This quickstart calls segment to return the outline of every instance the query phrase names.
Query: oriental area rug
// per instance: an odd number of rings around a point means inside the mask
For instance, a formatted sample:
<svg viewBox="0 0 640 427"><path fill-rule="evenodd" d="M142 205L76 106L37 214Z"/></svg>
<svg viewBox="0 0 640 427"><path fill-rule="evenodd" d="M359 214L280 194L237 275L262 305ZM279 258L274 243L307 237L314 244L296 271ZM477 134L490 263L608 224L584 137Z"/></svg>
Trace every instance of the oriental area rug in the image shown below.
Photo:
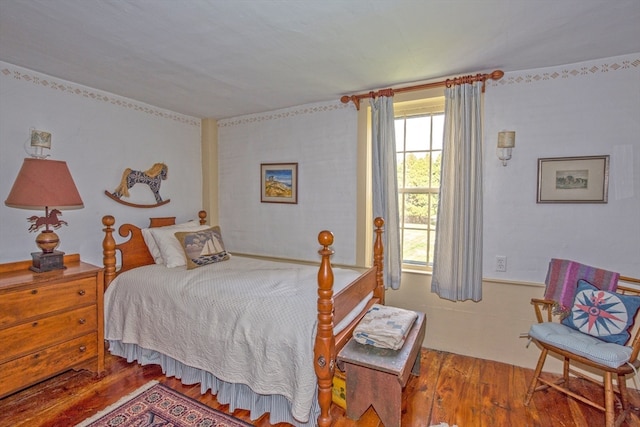
<svg viewBox="0 0 640 427"><path fill-rule="evenodd" d="M104 410L79 424L75 427L151 427L155 426L178 427L246 427L251 425L230 415L220 412L163 385L156 381L152 381Z"/></svg>

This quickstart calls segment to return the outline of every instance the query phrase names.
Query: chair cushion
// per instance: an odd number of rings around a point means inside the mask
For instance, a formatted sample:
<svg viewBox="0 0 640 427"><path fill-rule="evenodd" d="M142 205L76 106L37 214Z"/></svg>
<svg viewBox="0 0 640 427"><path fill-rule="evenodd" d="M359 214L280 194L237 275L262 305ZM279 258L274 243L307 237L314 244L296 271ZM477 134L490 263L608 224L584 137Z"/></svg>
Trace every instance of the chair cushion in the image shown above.
<svg viewBox="0 0 640 427"><path fill-rule="evenodd" d="M571 352L577 354L597 363L613 368L616 368L629 361L632 349L622 345L606 342L587 334L578 331L562 324L554 322L545 322L532 325L529 332L529 336L543 343L547 343L554 346Z"/></svg>
<svg viewBox="0 0 640 427"><path fill-rule="evenodd" d="M579 280L572 306L568 316L562 320L562 324L605 341L623 345L629 340L630 335L629 330L633 323L635 315L640 307L640 296L624 295L599 289L584 280Z"/></svg>

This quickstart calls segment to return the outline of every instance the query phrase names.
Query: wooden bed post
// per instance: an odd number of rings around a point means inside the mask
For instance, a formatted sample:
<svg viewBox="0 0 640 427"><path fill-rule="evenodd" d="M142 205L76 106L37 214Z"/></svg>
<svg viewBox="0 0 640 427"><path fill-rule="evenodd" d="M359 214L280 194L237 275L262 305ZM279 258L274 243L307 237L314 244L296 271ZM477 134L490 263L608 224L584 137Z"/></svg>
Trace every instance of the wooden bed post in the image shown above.
<svg viewBox="0 0 640 427"><path fill-rule="evenodd" d="M103 230L105 234L102 245L103 247L104 280L104 288L106 289L110 283L115 278L116 272L116 261L115 252L116 243L113 237L113 226L115 222L115 218L111 215L107 215L102 218L102 222L105 227Z"/></svg>
<svg viewBox="0 0 640 427"><path fill-rule="evenodd" d="M334 237L332 233L326 230L319 232L318 241L322 247L318 252L322 257L318 275L318 298L317 302L318 316L317 333L314 348L314 367L318 381L318 398L320 409L318 420L318 427L329 427L331 423L330 407L332 402L332 385L335 362L335 341L333 331L333 284L334 278L329 257L335 252L328 247L333 243Z"/></svg>
<svg viewBox="0 0 640 427"><path fill-rule="evenodd" d="M384 267L383 258L384 253L382 238L384 222L384 218L378 217L374 219L375 231L375 239L373 251L374 251L374 265L376 268L376 282L377 284L373 296L379 298L380 304L385 304L385 292L383 274Z"/></svg>

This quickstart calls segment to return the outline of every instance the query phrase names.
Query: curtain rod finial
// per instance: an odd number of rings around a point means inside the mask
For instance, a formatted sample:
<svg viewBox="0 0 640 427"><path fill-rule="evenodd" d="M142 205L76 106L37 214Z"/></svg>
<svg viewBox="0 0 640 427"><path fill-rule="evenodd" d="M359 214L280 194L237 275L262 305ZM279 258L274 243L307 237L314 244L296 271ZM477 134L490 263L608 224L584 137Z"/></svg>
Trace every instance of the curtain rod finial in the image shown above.
<svg viewBox="0 0 640 427"><path fill-rule="evenodd" d="M359 98L355 95L349 96L345 95L340 98L340 99L342 103L346 104L350 101L352 101L354 104L357 110L359 111L360 107L360 102Z"/></svg>
<svg viewBox="0 0 640 427"><path fill-rule="evenodd" d="M497 80L501 79L504 75L504 72L501 70L496 70L492 72L489 77L493 80Z"/></svg>

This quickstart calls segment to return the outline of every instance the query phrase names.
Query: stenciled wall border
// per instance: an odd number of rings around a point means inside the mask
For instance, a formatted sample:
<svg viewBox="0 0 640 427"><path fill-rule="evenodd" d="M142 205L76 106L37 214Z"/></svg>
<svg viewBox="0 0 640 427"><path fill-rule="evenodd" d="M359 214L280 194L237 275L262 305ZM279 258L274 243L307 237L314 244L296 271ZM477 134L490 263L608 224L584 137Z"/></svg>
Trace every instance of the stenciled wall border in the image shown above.
<svg viewBox="0 0 640 427"><path fill-rule="evenodd" d="M80 96L98 101L108 102L113 105L141 112L162 118L172 120L192 126L201 127L201 120L196 118L161 109L139 102L133 100L72 83L22 68L12 67L5 63L1 63L3 68L0 71L0 77L12 78L34 84L43 87L73 95Z"/></svg>
<svg viewBox="0 0 640 427"><path fill-rule="evenodd" d="M263 113L259 113L232 118L219 120L218 127L229 127L248 124L288 118L308 114L314 114L322 112L351 108L355 107L344 104L338 100L325 103L309 104Z"/></svg>
<svg viewBox="0 0 640 427"><path fill-rule="evenodd" d="M496 81L492 80L488 81L490 87L518 84L534 83L538 82L587 76L599 73L604 73L629 70L635 68L640 68L640 58L636 55L627 55L625 56L615 57L560 66L555 67L541 68L537 70L531 70L507 72L503 78Z"/></svg>

